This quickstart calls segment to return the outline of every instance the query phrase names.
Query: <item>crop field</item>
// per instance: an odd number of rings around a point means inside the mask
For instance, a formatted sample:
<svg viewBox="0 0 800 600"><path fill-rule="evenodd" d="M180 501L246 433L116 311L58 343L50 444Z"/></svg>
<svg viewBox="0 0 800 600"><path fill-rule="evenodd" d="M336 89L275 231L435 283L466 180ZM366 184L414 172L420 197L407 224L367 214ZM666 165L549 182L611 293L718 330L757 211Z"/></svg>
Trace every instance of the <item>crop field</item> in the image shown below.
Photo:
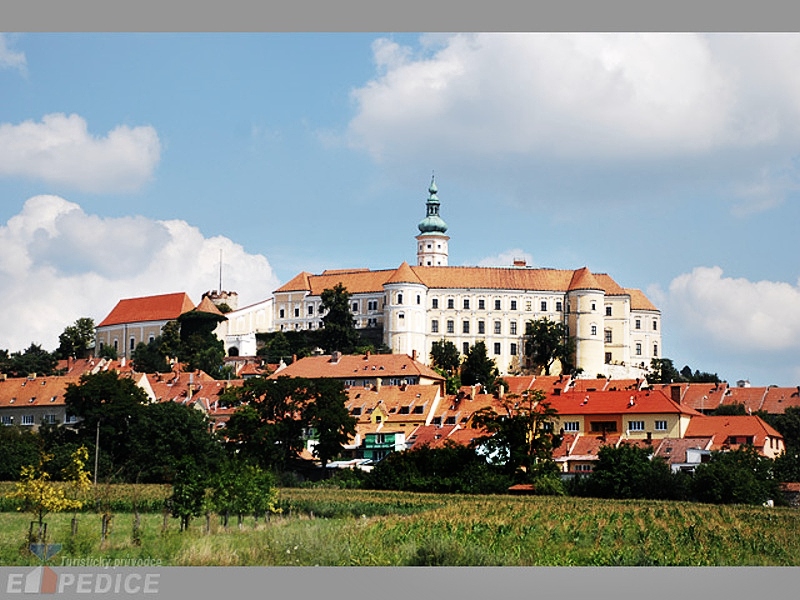
<svg viewBox="0 0 800 600"><path fill-rule="evenodd" d="M71 561L104 561L108 564L156 564L164 566L213 565L391 566L412 565L523 566L638 565L713 566L800 565L800 512L796 509L642 501L621 501L560 497L469 496L372 491L292 488L279 490L282 512L267 519L245 515L240 526L234 515L225 529L219 516L193 518L188 531L180 532L177 521L156 510L140 514L140 531L134 540L134 516L131 511L115 512L107 539L100 541L101 515L95 512L78 513L78 534L71 535L71 514L48 514L48 542L63 546L49 562L51 566L69 565ZM40 560L25 551L25 540L32 515L14 511L0 513L0 565L38 564ZM149 492L152 503L142 503L154 509L164 494L163 487ZM124 493L119 492L118 506L125 507Z"/></svg>

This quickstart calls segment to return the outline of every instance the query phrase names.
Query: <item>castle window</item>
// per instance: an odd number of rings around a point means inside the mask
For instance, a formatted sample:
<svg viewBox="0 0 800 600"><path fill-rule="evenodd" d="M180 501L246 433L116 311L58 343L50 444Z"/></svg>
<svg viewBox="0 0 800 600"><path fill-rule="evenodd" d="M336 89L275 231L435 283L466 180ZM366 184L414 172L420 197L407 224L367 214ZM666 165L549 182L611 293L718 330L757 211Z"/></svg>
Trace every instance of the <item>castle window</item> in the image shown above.
<svg viewBox="0 0 800 600"><path fill-rule="evenodd" d="M421 304L421 297L422 296L418 295L416 297L416 302L418 305Z"/></svg>
<svg viewBox="0 0 800 600"><path fill-rule="evenodd" d="M431 333L438 333L439 331L439 321L435 319L431 321Z"/></svg>
<svg viewBox="0 0 800 600"><path fill-rule="evenodd" d="M279 318L281 319L285 318L285 311L284 309L280 309L279 312Z"/></svg>
<svg viewBox="0 0 800 600"><path fill-rule="evenodd" d="M470 307L470 302L468 298L465 298L463 301L463 308L465 309L469 309Z"/></svg>
<svg viewBox="0 0 800 600"><path fill-rule="evenodd" d="M516 335L517 333L517 322L515 321L511 321L510 324L510 334L512 335ZM496 332L499 333L499 332L500 331Z"/></svg>
<svg viewBox="0 0 800 600"><path fill-rule="evenodd" d="M462 322L462 332L467 335L470 331L470 322L466 320Z"/></svg>
<svg viewBox="0 0 800 600"><path fill-rule="evenodd" d="M609 305L605 307L605 315L608 316L612 316L612 306Z"/></svg>
<svg viewBox="0 0 800 600"><path fill-rule="evenodd" d="M497 320L495 321L494 322L494 334L498 335L501 334L501 330L502 326L501 321Z"/></svg>
<svg viewBox="0 0 800 600"><path fill-rule="evenodd" d="M298 318L300 315L300 310L299 308L295 308L294 310L294 314L295 318Z"/></svg>
<svg viewBox="0 0 800 600"><path fill-rule="evenodd" d="M434 309L438 309L438 298L433 298L432 301L432 308Z"/></svg>
<svg viewBox="0 0 800 600"><path fill-rule="evenodd" d="M605 355L605 364L610 364L612 361L612 353L610 352L606 352Z"/></svg>
<svg viewBox="0 0 800 600"><path fill-rule="evenodd" d="M494 346L494 354L496 355L500 355L501 353L501 345L499 342L495 342L493 346Z"/></svg>
<svg viewBox="0 0 800 600"><path fill-rule="evenodd" d="M540 308L543 312L547 311L547 302L545 301L541 301Z"/></svg>
<svg viewBox="0 0 800 600"><path fill-rule="evenodd" d="M514 311L517 310L517 301L515 300L511 300L510 303L510 310Z"/></svg>
<svg viewBox="0 0 800 600"><path fill-rule="evenodd" d="M469 353L469 343L467 342L463 342L462 346L463 354L465 354L465 355Z"/></svg>
<svg viewBox="0 0 800 600"><path fill-rule="evenodd" d="M641 356L642 354L642 344L639 342L637 342L635 346L635 353L637 356Z"/></svg>
<svg viewBox="0 0 800 600"><path fill-rule="evenodd" d="M653 331L656 331L657 329L657 320L654 319L653 322L653 328L652 326Z"/></svg>
<svg viewBox="0 0 800 600"><path fill-rule="evenodd" d="M352 304L352 311L354 312L358 312L358 304L359 303L355 302L353 303Z"/></svg>
<svg viewBox="0 0 800 600"><path fill-rule="evenodd" d="M481 321L478 321L478 334L484 334L485 332L485 323L483 320L479 320Z"/></svg>
<svg viewBox="0 0 800 600"><path fill-rule="evenodd" d="M485 310L485 300L483 299L479 299L478 302L478 309L481 310Z"/></svg>
<svg viewBox="0 0 800 600"><path fill-rule="evenodd" d="M510 346L510 353L512 356L516 356L517 354L517 344L515 343L511 343Z"/></svg>
<svg viewBox="0 0 800 600"><path fill-rule="evenodd" d="M640 330L641 328L641 319L637 318L636 320L635 318L635 323L634 325L636 330Z"/></svg>
<svg viewBox="0 0 800 600"><path fill-rule="evenodd" d="M612 343L613 336L612 335L612 330L607 328L604 332L604 338L605 343L609 344Z"/></svg>
<svg viewBox="0 0 800 600"><path fill-rule="evenodd" d="M597 335L597 326L595 325L591 325L591 335L593 336Z"/></svg>
<svg viewBox="0 0 800 600"><path fill-rule="evenodd" d="M452 298L448 298L447 303L447 308L450 309L454 309L454 299Z"/></svg>
<svg viewBox="0 0 800 600"><path fill-rule="evenodd" d="M130 340L130 350L134 350L136 342L135 341L135 337L131 337Z"/></svg>
<svg viewBox="0 0 800 600"><path fill-rule="evenodd" d="M499 299L495 299L494 304L495 311L496 310L500 310L501 308L501 300Z"/></svg>
<svg viewBox="0 0 800 600"><path fill-rule="evenodd" d="M452 320L448 320L447 323L447 333L451 334L454 333L454 321Z"/></svg>
<svg viewBox="0 0 800 600"><path fill-rule="evenodd" d="M403 304L403 295L402 293L398 293L397 296L397 303L399 304Z"/></svg>
<svg viewBox="0 0 800 600"><path fill-rule="evenodd" d="M314 309L313 305L309 305L308 308L308 316L313 315L314 311Z"/></svg>
<svg viewBox="0 0 800 600"><path fill-rule="evenodd" d="M653 356L656 357L658 356L658 345L656 342L653 347Z"/></svg>
<svg viewBox="0 0 800 600"><path fill-rule="evenodd" d="M563 310L563 306L562 301L556 301L556 310L557 312L561 312Z"/></svg>
<svg viewBox="0 0 800 600"><path fill-rule="evenodd" d="M596 311L596 304L597 303L593 302L591 304L591 311Z"/></svg>

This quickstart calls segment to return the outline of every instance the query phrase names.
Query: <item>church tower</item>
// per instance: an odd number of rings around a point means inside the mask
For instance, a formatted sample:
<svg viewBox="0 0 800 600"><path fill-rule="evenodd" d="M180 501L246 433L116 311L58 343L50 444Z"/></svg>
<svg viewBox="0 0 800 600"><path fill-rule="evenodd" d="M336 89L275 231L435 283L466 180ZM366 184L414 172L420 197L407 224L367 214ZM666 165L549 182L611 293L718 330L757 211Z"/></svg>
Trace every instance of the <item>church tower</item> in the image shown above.
<svg viewBox="0 0 800 600"><path fill-rule="evenodd" d="M426 217L417 225L421 233L416 236L417 244L417 264L421 266L448 266L448 242L449 238L445 233L447 229L447 225L439 215L440 202L436 194L438 190L433 176L429 189L429 196L426 203Z"/></svg>

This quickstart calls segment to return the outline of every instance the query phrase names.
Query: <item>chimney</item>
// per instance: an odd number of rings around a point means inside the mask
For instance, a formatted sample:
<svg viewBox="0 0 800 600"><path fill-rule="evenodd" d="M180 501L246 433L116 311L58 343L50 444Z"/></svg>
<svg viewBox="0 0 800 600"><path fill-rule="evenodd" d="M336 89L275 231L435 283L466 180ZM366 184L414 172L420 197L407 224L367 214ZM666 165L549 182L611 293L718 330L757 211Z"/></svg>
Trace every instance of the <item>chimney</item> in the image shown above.
<svg viewBox="0 0 800 600"><path fill-rule="evenodd" d="M412 360L416 361L417 359L417 350L415 349L413 350L412 351Z"/></svg>
<svg viewBox="0 0 800 600"><path fill-rule="evenodd" d="M476 396L479 390L479 384L476 384L471 386L471 399L475 399Z"/></svg>
<svg viewBox="0 0 800 600"><path fill-rule="evenodd" d="M505 387L502 385L501 384L498 388L498 397L503 400L505 392Z"/></svg>
<svg viewBox="0 0 800 600"><path fill-rule="evenodd" d="M513 261L513 266L518 267L525 267L527 263L525 259L523 258L514 258Z"/></svg>
<svg viewBox="0 0 800 600"><path fill-rule="evenodd" d="M293 354L291 360L292 360L292 364L296 362L297 360L297 355L295 354Z"/></svg>
<svg viewBox="0 0 800 600"><path fill-rule="evenodd" d="M376 378L375 389L376 392L380 392L382 383L382 379L380 378Z"/></svg>
<svg viewBox="0 0 800 600"><path fill-rule="evenodd" d="M370 358L371 354L370 350L367 350L365 353L364 359L367 360Z"/></svg>
<svg viewBox="0 0 800 600"><path fill-rule="evenodd" d="M333 364L337 364L340 360L342 355L340 351L334 351L331 356L330 362Z"/></svg>

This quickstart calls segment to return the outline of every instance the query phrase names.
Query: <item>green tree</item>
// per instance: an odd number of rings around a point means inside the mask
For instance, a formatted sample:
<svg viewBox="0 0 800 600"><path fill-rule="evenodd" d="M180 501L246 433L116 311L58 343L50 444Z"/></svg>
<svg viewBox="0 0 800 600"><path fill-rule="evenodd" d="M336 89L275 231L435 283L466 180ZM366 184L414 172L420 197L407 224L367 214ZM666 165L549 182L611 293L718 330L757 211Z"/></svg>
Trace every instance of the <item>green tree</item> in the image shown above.
<svg viewBox="0 0 800 600"><path fill-rule="evenodd" d="M459 351L452 342L443 340L433 342L430 356L433 369L445 378L446 384L446 393L451 394L456 394L462 385L460 371L461 357Z"/></svg>
<svg viewBox="0 0 800 600"><path fill-rule="evenodd" d="M684 381L683 375L675 368L672 360L668 358L653 358L651 361L650 370L647 378L649 382L654 384L675 383Z"/></svg>
<svg viewBox="0 0 800 600"><path fill-rule="evenodd" d="M546 396L542 390L529 390L522 398L510 395L503 399L501 412L489 407L474 412L470 427L484 429L486 434L474 442L475 447L482 447L491 463L503 465L507 474L520 480L532 480L539 476L550 474L557 468L552 460L553 452L561 443L561 436L553 433L553 422L558 412L546 401Z"/></svg>
<svg viewBox="0 0 800 600"><path fill-rule="evenodd" d="M208 481L208 474L201 472L192 462L186 462L179 465L172 484L172 494L168 500L172 516L180 519L180 530L185 532L188 528L191 518L199 516L203 513L204 503Z"/></svg>
<svg viewBox="0 0 800 600"><path fill-rule="evenodd" d="M680 499L681 492L674 479L669 466L664 460L652 456L653 449L623 443L618 446L603 446L598 453L598 458L588 479L586 487L587 494L594 497L624 499Z"/></svg>
<svg viewBox="0 0 800 600"><path fill-rule="evenodd" d="M243 515L248 514L256 515L281 512L277 505L277 492L273 475L257 466L241 460L230 460L225 462L223 467L214 479L212 485L211 500L215 511L223 517L223 526L227 528L229 516L233 514L237 515L241 525Z"/></svg>
<svg viewBox="0 0 800 600"><path fill-rule="evenodd" d="M207 473L214 472L222 459L222 449L211 429L207 416L193 407L173 402L146 404L129 429L130 445L124 471L129 480L145 483L169 483L176 477L179 468L192 469Z"/></svg>
<svg viewBox="0 0 800 600"><path fill-rule="evenodd" d="M39 457L40 449L40 440L37 434L32 431L30 427L22 427L18 425L12 426L0 426L0 455L3 459L0 463L0 481L13 481L19 478L22 467L28 465L36 463Z"/></svg>
<svg viewBox="0 0 800 600"><path fill-rule="evenodd" d="M351 353L360 342L360 337L355 327L355 321L352 316L350 302L351 297L342 283L337 283L333 288L323 290L321 297L321 308L327 313L322 317L323 327L321 335L324 350L329 354L337 350L346 354Z"/></svg>
<svg viewBox="0 0 800 600"><path fill-rule="evenodd" d="M67 326L59 336L59 346L55 354L61 359L66 359L70 357L77 358L85 358L89 356L91 350L95 344L95 325L93 319L85 317L77 319L72 325Z"/></svg>
<svg viewBox="0 0 800 600"><path fill-rule="evenodd" d="M131 378L121 377L114 370L92 374L83 374L78 384L68 384L65 393L65 403L68 411L81 419L78 426L81 441L94 450L96 438L99 429L100 451L105 454L112 469L119 470L124 468L132 451L134 441L130 434L131 429L136 427L143 414L144 406L148 401L147 395Z"/></svg>
<svg viewBox="0 0 800 600"><path fill-rule="evenodd" d="M329 379L316 379L311 382L311 398L305 409L304 418L308 427L313 428L318 443L314 446L314 453L320 460L324 468L329 461L341 454L343 447L355 433L356 419L349 414L345 405L348 396L341 381Z"/></svg>
<svg viewBox="0 0 800 600"><path fill-rule="evenodd" d="M268 338L263 347L258 350L257 354L264 357L268 363L278 363L283 359L287 364L291 362L292 355L295 354L284 332L278 331L273 334Z"/></svg>
<svg viewBox="0 0 800 600"><path fill-rule="evenodd" d="M141 342L137 345L132 354L133 365L136 371L144 373L165 373L171 371L171 366L168 361L166 353L162 351L162 337L159 336L147 343Z"/></svg>
<svg viewBox="0 0 800 600"><path fill-rule="evenodd" d="M769 499L775 500L780 498L777 481L774 477L772 460L760 455L753 446L748 445L726 452L713 452L710 461L697 467L692 478L691 489L694 498L701 502L721 504L762 504Z"/></svg>
<svg viewBox="0 0 800 600"><path fill-rule="evenodd" d="M299 378L279 377L275 379L254 378L246 380L242 387L230 389L223 397L225 404L238 407L231 416L226 427L226 435L229 446L262 467L283 470L291 459L295 458L304 447L304 432L306 425L303 413L311 391L310 380Z"/></svg>
<svg viewBox="0 0 800 600"><path fill-rule="evenodd" d="M499 377L499 371L494 361L488 357L486 346L484 342L480 341L471 347L466 355L461 368L461 381L463 385L473 385L479 382L485 389L490 391L494 389L495 380Z"/></svg>
<svg viewBox="0 0 800 600"><path fill-rule="evenodd" d="M556 361L560 361L562 373L569 373L572 369L572 360L575 350L575 343L574 338L570 337L565 324L544 318L526 322L525 345L525 354L534 366L543 370L545 375L550 375L550 371Z"/></svg>
<svg viewBox="0 0 800 600"><path fill-rule="evenodd" d="M24 377L33 374L48 376L53 374L59 360L51 353L45 350L41 346L32 343L25 351L12 353L9 362L9 374L15 377Z"/></svg>

